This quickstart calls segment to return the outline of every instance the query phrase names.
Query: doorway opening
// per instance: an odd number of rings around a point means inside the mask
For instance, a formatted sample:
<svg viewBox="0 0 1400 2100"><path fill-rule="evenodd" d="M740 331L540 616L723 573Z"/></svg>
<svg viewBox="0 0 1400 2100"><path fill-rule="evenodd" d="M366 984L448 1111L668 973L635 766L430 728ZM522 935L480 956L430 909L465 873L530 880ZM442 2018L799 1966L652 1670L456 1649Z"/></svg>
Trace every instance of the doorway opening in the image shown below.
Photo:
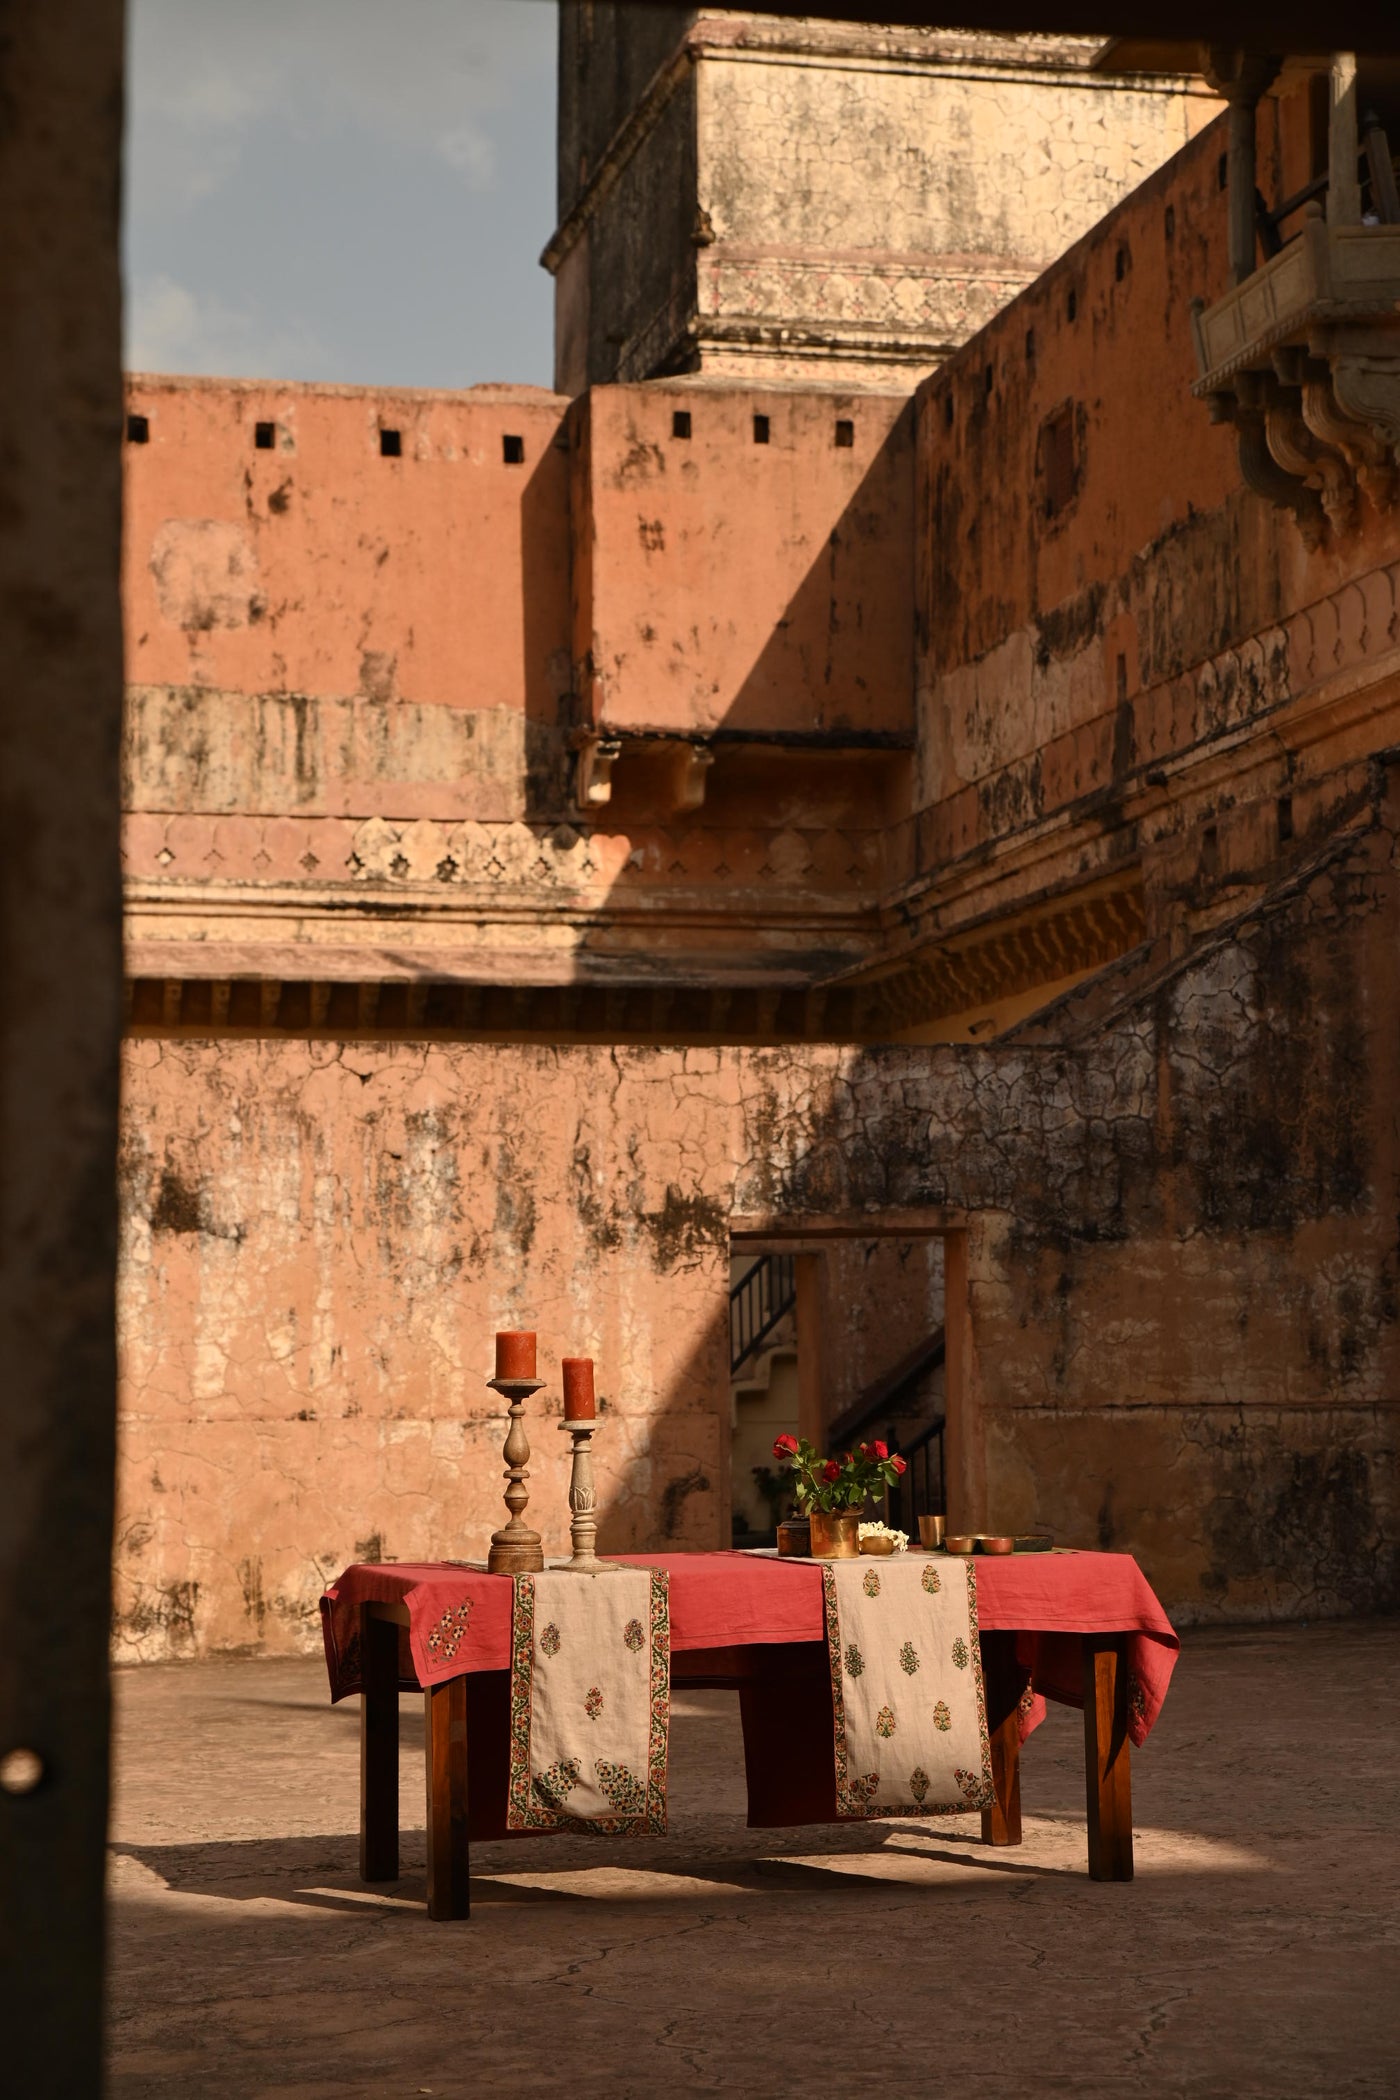
<svg viewBox="0 0 1400 2100"><path fill-rule="evenodd" d="M733 1544L751 1547L774 1544L777 1522L792 1508L787 1472L773 1460L774 1439L785 1432L806 1438L823 1450L841 1451L860 1441L882 1440L905 1457L908 1470L873 1516L916 1535L918 1513L945 1510L947 1498L946 1430L948 1358L945 1313L947 1225L904 1218L889 1221L864 1216L839 1220L737 1224L732 1234L730 1285L730 1471Z"/></svg>

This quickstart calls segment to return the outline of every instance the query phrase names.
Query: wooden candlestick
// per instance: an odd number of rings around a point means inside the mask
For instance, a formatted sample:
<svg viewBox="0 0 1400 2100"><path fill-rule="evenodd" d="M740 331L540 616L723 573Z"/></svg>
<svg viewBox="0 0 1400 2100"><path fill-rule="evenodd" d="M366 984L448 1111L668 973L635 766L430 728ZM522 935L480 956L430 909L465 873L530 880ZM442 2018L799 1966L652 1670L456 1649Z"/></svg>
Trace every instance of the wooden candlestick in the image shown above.
<svg viewBox="0 0 1400 2100"><path fill-rule="evenodd" d="M522 1516L530 1498L526 1484L530 1447L523 1420L525 1399L541 1388L544 1382L533 1378L494 1378L486 1382L507 1400L510 1420L502 1451L506 1463L504 1499L510 1513L508 1524L492 1536L487 1564L489 1573L512 1574L543 1572L544 1561L541 1536L525 1524Z"/></svg>
<svg viewBox="0 0 1400 2100"><path fill-rule="evenodd" d="M572 1437L573 1445L570 1490L572 1555L565 1568L574 1572L592 1573L616 1571L620 1565L600 1559L596 1552L596 1502L591 1459L591 1441L598 1424L595 1418L564 1420L560 1426Z"/></svg>

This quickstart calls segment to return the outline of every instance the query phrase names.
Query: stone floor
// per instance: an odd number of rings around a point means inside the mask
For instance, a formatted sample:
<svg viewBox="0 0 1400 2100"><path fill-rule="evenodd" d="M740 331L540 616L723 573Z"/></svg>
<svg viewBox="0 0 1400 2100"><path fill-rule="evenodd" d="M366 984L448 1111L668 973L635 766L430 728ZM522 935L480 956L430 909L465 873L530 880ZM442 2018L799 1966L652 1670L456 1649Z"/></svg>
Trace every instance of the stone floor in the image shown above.
<svg viewBox="0 0 1400 2100"><path fill-rule="evenodd" d="M672 1834L667 1841L530 1840L477 1848L471 1923L433 1926L423 1912L421 1766L404 1758L405 1877L389 1894L362 1891L356 1877L358 1700L330 1710L319 1661L238 1661L125 1670L118 1677L119 1755L113 1843L113 2095L207 2100L525 2093L635 2100L668 2092L839 2095L905 2090L1300 2100L1313 2095L1390 2095L1400 2089L1400 1947L1396 1895L1400 1850L1400 1627L1375 1623L1190 1633L1158 1731L1134 1763L1138 1879L1113 1887L1085 1879L1080 1716L1055 1709L1023 1761L1026 1843L1015 1853L983 1848L975 1819L748 1833L735 1698L721 1693L678 1697L673 1731ZM421 1709L403 1701L403 1744L418 1745Z"/></svg>

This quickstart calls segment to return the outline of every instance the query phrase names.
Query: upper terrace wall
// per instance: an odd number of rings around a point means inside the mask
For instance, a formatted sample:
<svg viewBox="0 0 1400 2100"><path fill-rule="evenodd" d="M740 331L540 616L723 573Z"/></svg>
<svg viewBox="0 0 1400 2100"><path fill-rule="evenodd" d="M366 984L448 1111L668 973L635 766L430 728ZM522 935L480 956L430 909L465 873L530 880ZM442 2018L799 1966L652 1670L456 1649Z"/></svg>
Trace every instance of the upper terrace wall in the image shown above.
<svg viewBox="0 0 1400 2100"><path fill-rule="evenodd" d="M913 679L912 420L906 396L655 384L594 389L579 405L575 482L575 647L578 689L592 720L613 729L817 737L841 744L911 739Z"/></svg>
<svg viewBox="0 0 1400 2100"><path fill-rule="evenodd" d="M598 390L572 405L530 388L408 394L221 381L136 379L127 400L141 442L129 442L124 586L128 642L125 826L130 972L149 987L183 980L456 979L469 983L563 983L587 975L656 977L655 909L666 912L671 968L688 982L773 970L794 983L863 956L869 936L859 916L883 885L887 826L905 807L912 726L912 417L907 400L649 386ZM704 807L677 806L667 764L646 731L731 738L705 776ZM579 809L573 745L590 724L630 736L609 804ZM748 750L744 738L832 744L804 755Z"/></svg>
<svg viewBox="0 0 1400 2100"><path fill-rule="evenodd" d="M1179 820L1191 786L1183 771L1173 776L1171 812L1147 776L1272 713L1279 740L1273 774L1255 783L1260 793L1307 786L1311 762L1275 712L1288 703L1310 708L1328 679L1376 656L1396 612L1393 566L1400 557L1400 518L1363 504L1357 529L1309 554L1291 519L1243 486L1232 428L1215 424L1189 390L1196 376L1190 302L1216 298L1228 285L1222 118L1149 179L921 388L917 405L921 855L935 867L1063 811L1081 817L1098 796L1105 822L1137 819L1142 837L1118 845L1146 857ZM1278 196L1297 170L1281 152L1278 108L1268 103L1261 114L1261 187ZM1199 812L1212 819L1227 803L1203 785ZM1285 135L1299 98L1283 105Z"/></svg>
<svg viewBox="0 0 1400 2100"><path fill-rule="evenodd" d="M129 708L127 807L144 810L459 815L467 776L474 813L484 818L522 813L528 724L551 727L568 684L567 457L555 446L566 403L540 390L485 388L450 394L136 377L128 386L128 412L145 419L146 442L127 444L124 580ZM383 430L398 432L399 457L383 455ZM271 448L256 445L258 425L272 425Z"/></svg>

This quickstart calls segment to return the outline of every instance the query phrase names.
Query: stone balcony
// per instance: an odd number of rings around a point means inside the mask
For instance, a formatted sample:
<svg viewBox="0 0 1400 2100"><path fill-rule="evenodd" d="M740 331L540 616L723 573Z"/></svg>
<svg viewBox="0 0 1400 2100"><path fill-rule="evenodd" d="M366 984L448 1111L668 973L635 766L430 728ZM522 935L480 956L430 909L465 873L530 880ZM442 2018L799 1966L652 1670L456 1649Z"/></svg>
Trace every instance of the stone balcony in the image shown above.
<svg viewBox="0 0 1400 2100"><path fill-rule="evenodd" d="M1355 528L1361 492L1380 510L1391 508L1397 491L1397 448L1400 444L1400 224L1330 224L1314 201L1296 238L1212 305L1197 302L1193 315L1200 376L1192 391L1209 402L1214 419L1232 422L1238 430L1241 472L1250 488L1291 512L1309 549L1318 548L1326 536L1344 537Z"/></svg>

